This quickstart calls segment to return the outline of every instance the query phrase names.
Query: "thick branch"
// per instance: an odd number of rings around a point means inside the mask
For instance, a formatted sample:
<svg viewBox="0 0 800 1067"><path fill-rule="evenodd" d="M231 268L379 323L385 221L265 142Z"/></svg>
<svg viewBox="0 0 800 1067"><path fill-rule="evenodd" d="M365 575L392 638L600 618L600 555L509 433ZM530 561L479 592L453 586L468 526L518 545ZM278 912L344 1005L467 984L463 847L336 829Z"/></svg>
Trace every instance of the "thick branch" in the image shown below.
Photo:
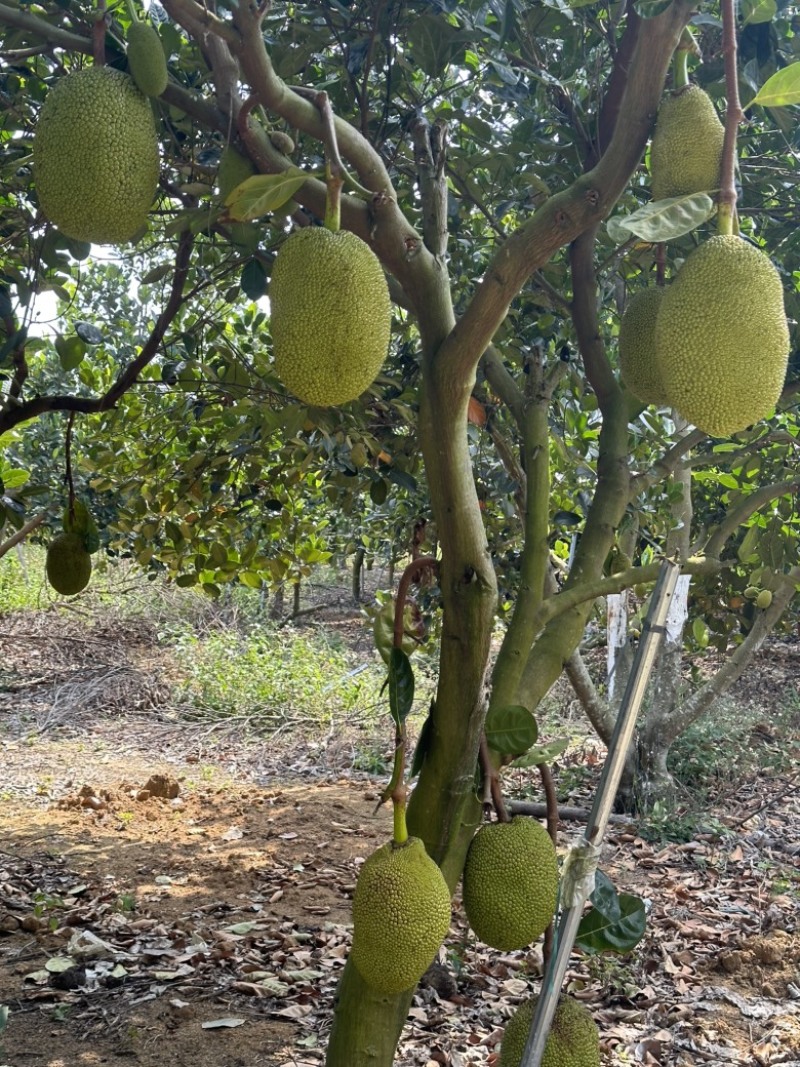
<svg viewBox="0 0 800 1067"><path fill-rule="evenodd" d="M43 19L19 9L0 3L0 23L16 27L32 34L39 39L44 41L53 46L76 52L80 52L91 55L93 51L93 44L92 40L52 25Z"/></svg>
<svg viewBox="0 0 800 1067"><path fill-rule="evenodd" d="M9 538L4 542L0 543L0 558L17 545L26 539L28 535L41 525L45 517L45 513L41 513L31 519Z"/></svg>
<svg viewBox="0 0 800 1067"><path fill-rule="evenodd" d="M615 716L610 706L599 694L587 667L579 651L576 648L565 662L565 672L589 720L599 737L607 743L610 739L615 725Z"/></svg>
<svg viewBox="0 0 800 1067"><path fill-rule="evenodd" d="M448 193L444 170L446 157L446 127L439 122L431 126L423 116L419 115L414 122L411 129L414 145L415 161L422 202L422 226L425 243L430 252L437 257L443 257L447 250L448 234L447 215Z"/></svg>
<svg viewBox="0 0 800 1067"><path fill-rule="evenodd" d="M627 89L621 101L614 135L598 165L573 183L569 188L546 201L529 222L509 237L495 256L465 313L438 354L439 360L458 366L466 373L474 368L506 314L511 303L533 271L542 267L559 248L573 240L586 229L605 218L626 186L642 155L662 91L672 54L691 11L691 5L680 0L656 18L643 21L630 65Z"/></svg>
<svg viewBox="0 0 800 1067"><path fill-rule="evenodd" d="M579 346L587 377L596 394L601 412L605 413L611 400L616 400L621 394L621 390L610 364L600 331L597 309L597 285L594 267L594 248L597 228L593 226L580 235L573 243L570 250L570 260L573 283L573 319Z"/></svg>
<svg viewBox="0 0 800 1067"><path fill-rule="evenodd" d="M36 396L25 402L0 412L0 434L22 423L47 412L64 411L83 413L96 413L112 409L119 400L135 383L142 370L150 363L157 353L167 330L181 307L193 243L193 236L188 230L181 234L176 257L176 264L169 298L139 355L126 367L106 393L98 397L81 397L70 395L52 395Z"/></svg>

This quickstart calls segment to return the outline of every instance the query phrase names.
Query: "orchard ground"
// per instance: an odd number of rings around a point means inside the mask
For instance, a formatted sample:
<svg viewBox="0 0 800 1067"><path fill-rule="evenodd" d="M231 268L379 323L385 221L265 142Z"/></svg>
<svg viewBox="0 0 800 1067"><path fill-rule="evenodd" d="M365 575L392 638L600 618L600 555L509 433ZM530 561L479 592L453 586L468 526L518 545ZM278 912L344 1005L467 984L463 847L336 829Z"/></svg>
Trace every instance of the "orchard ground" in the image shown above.
<svg viewBox="0 0 800 1067"><path fill-rule="evenodd" d="M11 1067L83 1067L122 1062L147 1067L310 1067L322 1064L336 982L349 947L350 900L361 861L391 833L391 810L375 807L388 774L393 735L380 690L383 671L367 630L343 588L307 587L318 609L286 627L254 617L257 596L220 605L151 584L121 570L97 575L89 592L67 602L52 601L35 568L11 581L0 579L0 734L3 751L0 822L0 1001L10 1012L0 1043L0 1062ZM568 986L590 1007L601 1030L604 1065L767 1065L800 1063L800 745L800 645L784 640L771 643L717 716L680 742L684 804L640 822L613 822L601 862L621 890L638 893L649 903L648 935L631 956L611 958L573 957ZM541 950L501 954L474 940L456 898L452 927L438 963L418 991L397 1056L400 1065L496 1064L505 1020L538 980ZM604 758L568 689L558 686L540 723L544 741L567 735L571 746L553 767L562 803L588 808ZM536 776L528 770L508 776L509 795L538 800ZM417 730L431 691L422 656L418 662ZM739 740L735 766L718 762L722 735ZM580 823L562 822L561 849L579 836Z"/></svg>

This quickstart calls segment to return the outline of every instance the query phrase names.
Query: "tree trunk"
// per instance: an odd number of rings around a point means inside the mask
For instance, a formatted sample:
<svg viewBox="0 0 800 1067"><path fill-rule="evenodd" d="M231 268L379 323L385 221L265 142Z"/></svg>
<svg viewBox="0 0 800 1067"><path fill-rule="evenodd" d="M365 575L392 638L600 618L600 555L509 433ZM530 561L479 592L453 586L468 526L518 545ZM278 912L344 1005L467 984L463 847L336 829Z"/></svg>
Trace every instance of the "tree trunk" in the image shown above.
<svg viewBox="0 0 800 1067"><path fill-rule="evenodd" d="M651 698L644 719L627 759L617 798L617 805L627 812L648 811L658 802L670 807L675 803L675 782L667 767L669 749L676 736L670 721L675 715L681 687L683 655L683 633L688 614L689 576L681 576L673 597L666 622L666 634L650 683ZM693 515L691 469L687 461L669 479L670 492L680 491L671 507L672 526L666 538L665 555L683 560L689 558ZM680 434L688 433L688 425L675 415L676 425Z"/></svg>
<svg viewBox="0 0 800 1067"><path fill-rule="evenodd" d="M297 579L293 585L293 596L292 617L296 617L300 613L301 595L301 580Z"/></svg>
<svg viewBox="0 0 800 1067"><path fill-rule="evenodd" d="M270 620L279 620L283 615L285 607L285 590L282 584L275 589L269 613Z"/></svg>
<svg viewBox="0 0 800 1067"><path fill-rule="evenodd" d="M351 589L353 602L357 605L361 602L363 591L363 567L366 550L364 546L358 546L355 552L352 565Z"/></svg>

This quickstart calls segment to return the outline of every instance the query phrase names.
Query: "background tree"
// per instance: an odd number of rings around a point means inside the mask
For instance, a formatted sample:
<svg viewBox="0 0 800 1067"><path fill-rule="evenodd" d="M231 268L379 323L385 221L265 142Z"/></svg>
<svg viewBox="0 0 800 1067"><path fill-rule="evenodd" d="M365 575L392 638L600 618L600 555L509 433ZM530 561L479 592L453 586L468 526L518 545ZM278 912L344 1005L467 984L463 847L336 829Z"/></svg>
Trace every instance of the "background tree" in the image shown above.
<svg viewBox="0 0 800 1067"><path fill-rule="evenodd" d="M98 12L79 3L43 5L38 13L0 3L3 63L2 320L0 430L14 449L36 419L71 411L95 492L119 495L116 524L141 562L161 561L181 583L218 587L219 574L264 577L281 557L270 550L298 520L306 492L342 509L345 476L375 494L416 488L421 452L438 549L441 622L439 677L407 820L454 889L480 812L474 771L486 715L516 705L533 712L577 649L597 597L654 580L666 544L683 464L723 470L736 482L715 529L698 529L685 572L706 579L736 571L756 550L741 529L794 530L793 481L779 472L793 454L793 377L774 425L759 423L731 444L716 444L698 432L675 438L668 413L641 409L619 382L614 341L625 298L664 266L656 242L603 224L620 200L625 219L648 197L642 159L676 46L694 8L681 0L567 8L518 2L313 4L208 7L190 0L165 0L159 30L171 74L157 105L162 155L159 195L146 236L118 254L128 291L108 272L114 299L105 309L88 294L80 314L107 318L102 347L76 333L32 344L27 335L33 294L51 288L61 300L67 323L90 250L49 227L39 210L29 148L40 104L53 83L95 56L124 68L125 11ZM354 178L342 199L342 224L368 242L386 270L396 308L396 341L383 373L361 399L340 409L307 409L286 395L271 366L268 311L256 303L267 291L272 262L289 226L311 225L325 216L320 102L292 86L324 90L333 108L339 151ZM782 109L755 110L743 142L743 230L780 257L791 322L797 311L793 128ZM391 1063L412 993L377 995L348 963L341 981L328 1055L330 1066ZM754 48L742 76L752 86L794 56L793 7L773 13L766 38L750 39L765 12L753 5L745 14L741 38ZM221 202L214 176L222 151L230 143L266 176L243 218L233 218ZM708 60L700 73L716 96L723 93L718 12L712 7L699 18ZM609 555L632 522L649 534L630 567L609 566ZM797 578L789 555L774 552L768 566L788 602ZM488 661L498 599L497 560L508 624L497 659ZM790 451L756 468L734 455L769 455L776 430ZM683 257L704 233L695 229L669 244L670 261ZM274 533L272 500L287 519Z"/></svg>

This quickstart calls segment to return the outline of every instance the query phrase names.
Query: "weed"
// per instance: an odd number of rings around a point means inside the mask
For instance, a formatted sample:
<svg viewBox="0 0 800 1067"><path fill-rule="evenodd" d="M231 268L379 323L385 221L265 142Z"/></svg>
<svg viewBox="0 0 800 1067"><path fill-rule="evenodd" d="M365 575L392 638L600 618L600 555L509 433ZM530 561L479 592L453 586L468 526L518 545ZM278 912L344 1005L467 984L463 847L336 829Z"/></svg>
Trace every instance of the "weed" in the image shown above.
<svg viewBox="0 0 800 1067"><path fill-rule="evenodd" d="M365 695L372 698L382 684L371 664L355 664L347 654L333 647L318 634L295 633L291 634L258 624L250 633L212 632L202 637L185 631L174 638L175 655L182 667L184 678L177 695L208 717L246 717L255 727L268 730L291 725L299 716L308 716L310 710L316 724L327 723L339 715L357 710Z"/></svg>
<svg viewBox="0 0 800 1067"><path fill-rule="evenodd" d="M136 898L134 893L124 893L119 897L117 904L117 910L124 915L128 915L135 911L136 905Z"/></svg>

